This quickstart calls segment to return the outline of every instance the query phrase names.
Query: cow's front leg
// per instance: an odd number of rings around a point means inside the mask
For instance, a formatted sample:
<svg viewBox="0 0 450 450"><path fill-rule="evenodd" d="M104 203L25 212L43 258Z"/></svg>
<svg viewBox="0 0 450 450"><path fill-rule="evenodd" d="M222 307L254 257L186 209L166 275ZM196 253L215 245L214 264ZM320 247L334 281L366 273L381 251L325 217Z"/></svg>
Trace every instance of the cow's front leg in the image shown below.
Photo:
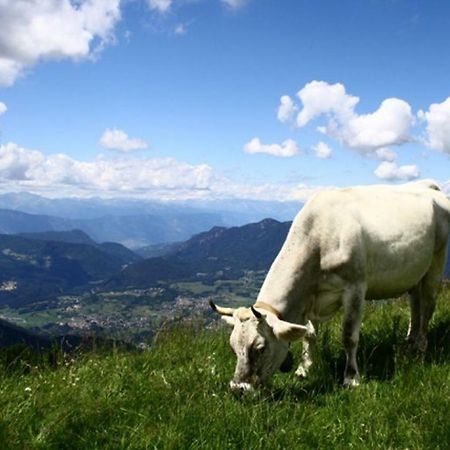
<svg viewBox="0 0 450 450"><path fill-rule="evenodd" d="M429 270L418 285L410 291L411 315L410 326L408 332L407 340L411 349L418 352L423 356L427 347L427 340L428 326L436 305L436 296L441 285L441 280L446 258L446 248L445 246L435 254Z"/></svg>
<svg viewBox="0 0 450 450"><path fill-rule="evenodd" d="M295 373L299 378L306 378L310 368L313 363L312 357L314 353L316 344L316 339L318 331L318 323L314 321L313 326L315 330L315 333L307 333L303 339L302 344L302 351L301 356L300 363Z"/></svg>
<svg viewBox="0 0 450 450"><path fill-rule="evenodd" d="M344 375L344 387L355 387L359 385L359 375L356 357L361 323L365 293L365 286L361 285L353 285L345 290L343 297L343 307L344 311L342 336L344 348L346 353L346 365Z"/></svg>

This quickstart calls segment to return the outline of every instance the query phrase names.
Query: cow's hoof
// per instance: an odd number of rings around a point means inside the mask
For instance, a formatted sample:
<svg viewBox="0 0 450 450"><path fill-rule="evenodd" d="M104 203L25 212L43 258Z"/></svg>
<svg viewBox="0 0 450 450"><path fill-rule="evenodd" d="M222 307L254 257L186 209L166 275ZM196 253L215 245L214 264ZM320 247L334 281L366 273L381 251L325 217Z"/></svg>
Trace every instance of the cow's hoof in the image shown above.
<svg viewBox="0 0 450 450"><path fill-rule="evenodd" d="M411 338L407 338L406 343L406 351L408 355L413 356L423 356L426 352L428 343L426 337L421 337L413 339Z"/></svg>
<svg viewBox="0 0 450 450"><path fill-rule="evenodd" d="M344 388L348 388L351 389L359 386L360 384L360 382L358 378L345 378L343 384Z"/></svg>

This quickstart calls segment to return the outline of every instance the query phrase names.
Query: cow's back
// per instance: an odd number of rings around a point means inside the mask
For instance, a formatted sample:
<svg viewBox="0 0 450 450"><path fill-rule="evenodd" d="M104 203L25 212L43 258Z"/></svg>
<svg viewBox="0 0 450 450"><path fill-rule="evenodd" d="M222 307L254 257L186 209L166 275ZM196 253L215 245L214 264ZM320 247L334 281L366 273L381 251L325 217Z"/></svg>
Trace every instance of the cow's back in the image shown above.
<svg viewBox="0 0 450 450"><path fill-rule="evenodd" d="M401 294L416 284L427 271L437 250L447 243L450 209L446 209L450 203L441 192L424 187L412 185L398 187L376 186L349 188L323 192L312 199L306 210L297 217L296 222L314 223L312 228L314 237L320 248L320 264L326 280L327 274L342 274L343 277L364 280L367 285L367 298L384 298Z"/></svg>

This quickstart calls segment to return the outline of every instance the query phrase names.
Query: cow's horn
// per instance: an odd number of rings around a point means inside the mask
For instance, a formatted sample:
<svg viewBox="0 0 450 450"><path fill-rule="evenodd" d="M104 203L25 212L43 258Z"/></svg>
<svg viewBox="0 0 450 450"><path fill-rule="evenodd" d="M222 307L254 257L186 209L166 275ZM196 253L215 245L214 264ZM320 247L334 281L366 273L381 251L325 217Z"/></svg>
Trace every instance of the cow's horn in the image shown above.
<svg viewBox="0 0 450 450"><path fill-rule="evenodd" d="M235 309L231 308L222 307L217 305L211 300L209 302L210 307L214 310L212 311L214 311L221 315L229 316L233 316Z"/></svg>
<svg viewBox="0 0 450 450"><path fill-rule="evenodd" d="M251 310L254 315L257 319L260 319L264 316L259 312L252 306L251 305Z"/></svg>

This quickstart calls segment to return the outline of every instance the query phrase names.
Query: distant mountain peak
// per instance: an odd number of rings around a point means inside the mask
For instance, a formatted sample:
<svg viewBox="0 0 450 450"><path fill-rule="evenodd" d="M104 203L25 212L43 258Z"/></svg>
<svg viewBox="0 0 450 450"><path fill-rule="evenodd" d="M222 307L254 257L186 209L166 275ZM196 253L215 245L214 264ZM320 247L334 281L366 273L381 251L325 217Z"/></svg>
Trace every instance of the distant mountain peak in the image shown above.
<svg viewBox="0 0 450 450"><path fill-rule="evenodd" d="M255 224L260 226L263 228L269 226L275 226L281 223L281 222L271 218L266 218Z"/></svg>

